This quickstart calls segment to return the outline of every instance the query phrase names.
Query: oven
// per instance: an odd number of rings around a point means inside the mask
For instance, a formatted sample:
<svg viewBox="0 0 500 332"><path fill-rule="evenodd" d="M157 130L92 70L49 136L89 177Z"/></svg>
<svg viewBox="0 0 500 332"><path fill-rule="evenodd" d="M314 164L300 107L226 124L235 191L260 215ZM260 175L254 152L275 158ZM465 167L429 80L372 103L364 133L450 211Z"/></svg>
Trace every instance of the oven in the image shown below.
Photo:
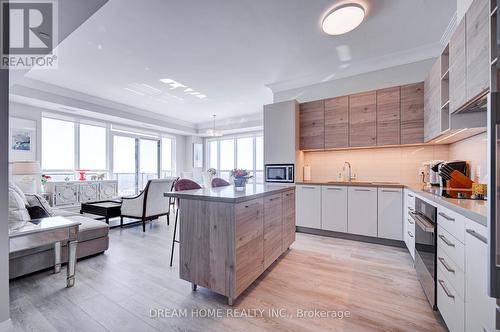
<svg viewBox="0 0 500 332"><path fill-rule="evenodd" d="M433 310L437 309L436 303L437 287L436 279L437 267L436 259L437 249L437 208L417 197L415 199L415 212L411 212L411 216L415 222L415 265L417 276L427 298Z"/></svg>
<svg viewBox="0 0 500 332"><path fill-rule="evenodd" d="M294 164L265 164L265 181L273 183L294 183Z"/></svg>

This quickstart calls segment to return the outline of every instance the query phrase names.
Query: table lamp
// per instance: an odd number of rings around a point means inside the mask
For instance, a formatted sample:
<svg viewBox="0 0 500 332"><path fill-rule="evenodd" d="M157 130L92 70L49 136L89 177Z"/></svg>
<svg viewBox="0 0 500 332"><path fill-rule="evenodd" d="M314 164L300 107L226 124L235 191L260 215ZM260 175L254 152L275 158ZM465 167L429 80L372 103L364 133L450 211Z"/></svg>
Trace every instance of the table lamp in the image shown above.
<svg viewBox="0 0 500 332"><path fill-rule="evenodd" d="M21 189L27 193L36 193L38 188L36 180L41 174L41 170L40 163L35 161L33 162L14 162L12 165L12 175L20 176L20 180L15 181Z"/></svg>

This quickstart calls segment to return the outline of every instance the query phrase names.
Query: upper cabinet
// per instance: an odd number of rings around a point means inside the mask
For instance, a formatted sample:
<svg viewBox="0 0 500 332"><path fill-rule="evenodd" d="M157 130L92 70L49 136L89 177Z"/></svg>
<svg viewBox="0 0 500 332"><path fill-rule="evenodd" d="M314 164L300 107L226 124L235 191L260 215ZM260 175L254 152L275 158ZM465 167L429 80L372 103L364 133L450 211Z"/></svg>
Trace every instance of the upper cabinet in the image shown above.
<svg viewBox="0 0 500 332"><path fill-rule="evenodd" d="M466 65L466 51L465 47L466 43L466 17L459 24L451 37L449 45L449 101L450 111L453 112L460 108L467 101L466 90L466 74L467 70Z"/></svg>
<svg viewBox="0 0 500 332"><path fill-rule="evenodd" d="M489 88L490 62L489 60L490 56L489 46L490 42L489 31L490 27L489 22L489 1L484 1L476 0L471 5L466 14L466 58L467 68L466 72L467 84L466 83L467 99L469 100L473 99L484 92Z"/></svg>
<svg viewBox="0 0 500 332"><path fill-rule="evenodd" d="M442 133L441 108L441 91L440 87L441 69L440 59L432 67L424 83L424 140L428 141L438 136Z"/></svg>
<svg viewBox="0 0 500 332"><path fill-rule="evenodd" d="M401 87L401 144L416 144L424 142L424 82L407 85Z"/></svg>
<svg viewBox="0 0 500 332"><path fill-rule="evenodd" d="M401 143L401 91L400 87L393 87L391 88L384 89L376 91L376 100L377 110L376 114L377 128L376 133L377 145L397 145Z"/></svg>
<svg viewBox="0 0 500 332"><path fill-rule="evenodd" d="M300 138L299 145L301 150L320 149L324 149L325 138L324 104L324 100L314 101L300 104L299 119L300 125Z"/></svg>
<svg viewBox="0 0 500 332"><path fill-rule="evenodd" d="M377 142L376 140L377 136L377 115L376 92L374 91L350 95L349 98L349 141L351 147L358 147L375 146Z"/></svg>
<svg viewBox="0 0 500 332"><path fill-rule="evenodd" d="M423 143L424 135L424 82L398 86L317 101L302 103L299 107L300 150L343 149L341 148L358 147L383 146L405 144L416 144Z"/></svg>
<svg viewBox="0 0 500 332"><path fill-rule="evenodd" d="M343 96L341 97L333 98L325 100L324 104L325 106L325 149L340 148L344 148L349 146L349 96Z"/></svg>

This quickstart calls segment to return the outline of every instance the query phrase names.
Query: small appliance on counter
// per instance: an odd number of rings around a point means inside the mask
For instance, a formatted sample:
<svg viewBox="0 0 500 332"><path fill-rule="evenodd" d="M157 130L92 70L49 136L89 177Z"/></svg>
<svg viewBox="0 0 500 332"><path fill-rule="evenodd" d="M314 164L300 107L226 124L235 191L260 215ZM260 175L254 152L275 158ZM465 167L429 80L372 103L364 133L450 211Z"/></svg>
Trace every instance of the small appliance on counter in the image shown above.
<svg viewBox="0 0 500 332"><path fill-rule="evenodd" d="M427 185L434 186L438 186L441 184L440 177L438 174L438 166L444 161L440 160L431 160L433 161L428 161L424 163L423 164L423 172L424 170L423 179L423 183L424 181Z"/></svg>
<svg viewBox="0 0 500 332"><path fill-rule="evenodd" d="M265 183L294 183L294 164L265 164Z"/></svg>

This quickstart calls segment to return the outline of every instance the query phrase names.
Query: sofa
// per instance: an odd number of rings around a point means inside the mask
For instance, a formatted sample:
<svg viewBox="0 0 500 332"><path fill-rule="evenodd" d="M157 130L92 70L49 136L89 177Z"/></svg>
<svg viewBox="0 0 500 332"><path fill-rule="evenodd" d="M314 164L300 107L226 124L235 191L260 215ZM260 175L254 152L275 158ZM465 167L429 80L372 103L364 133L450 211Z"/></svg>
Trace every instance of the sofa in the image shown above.
<svg viewBox="0 0 500 332"><path fill-rule="evenodd" d="M60 216L82 223L79 227L77 251L77 257L78 259L102 253L108 249L109 245L109 227L105 222L92 219L73 212L57 208L51 208L45 200L38 195L23 194L18 187L11 183L9 186L9 225L14 222L14 218L18 218L17 222L24 222L19 220L28 218L22 208L21 204L26 204L26 208L34 204L42 205L44 209L49 213L49 216ZM14 278L38 271L53 267L54 265L54 250L53 245L45 245L16 252L10 254L9 261L9 278ZM65 249L66 244L63 244L61 261L65 264L68 260L67 253ZM20 197L22 202L13 202L20 199Z"/></svg>

